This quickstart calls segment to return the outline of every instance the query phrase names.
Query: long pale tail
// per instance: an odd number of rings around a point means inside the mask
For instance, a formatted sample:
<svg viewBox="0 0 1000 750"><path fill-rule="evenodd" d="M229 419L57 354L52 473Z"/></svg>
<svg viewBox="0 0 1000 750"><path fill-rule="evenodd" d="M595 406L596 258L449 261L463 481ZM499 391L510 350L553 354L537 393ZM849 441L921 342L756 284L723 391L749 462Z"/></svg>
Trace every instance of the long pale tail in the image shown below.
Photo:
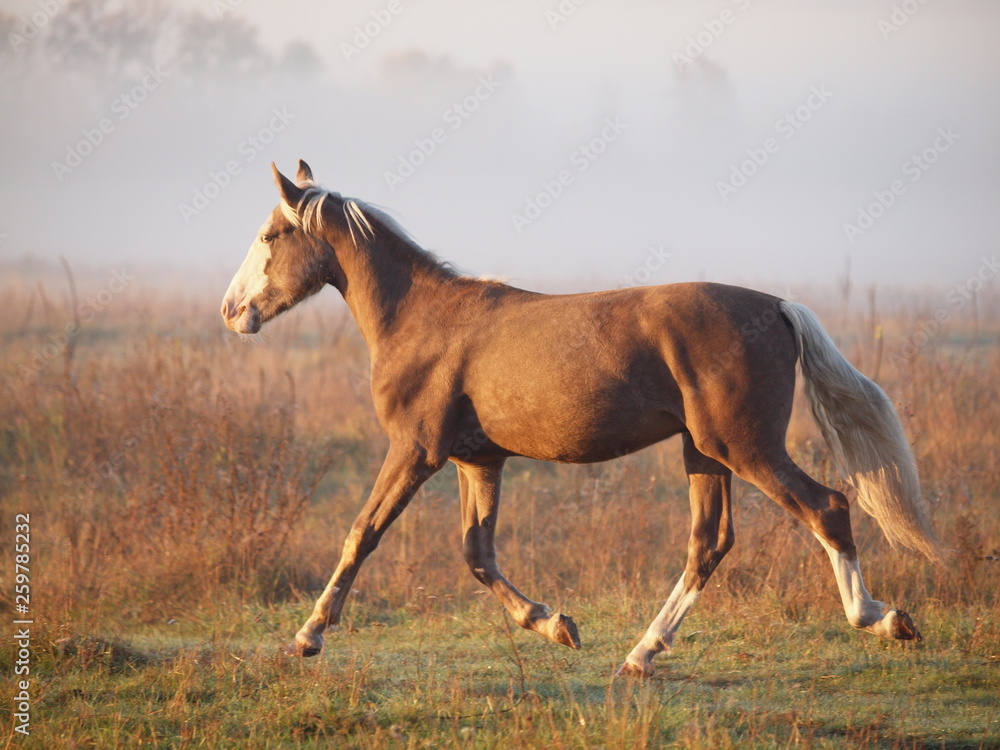
<svg viewBox="0 0 1000 750"><path fill-rule="evenodd" d="M842 355L813 312L803 305L782 300L781 310L792 325L800 345L800 359L805 381L805 391L815 418L840 470L845 474L857 492L858 501L863 510L875 518L892 545L899 544L920 552L938 563L942 558L940 545L930 525L928 506L921 494L915 460L892 402L880 387L861 373Z"/></svg>

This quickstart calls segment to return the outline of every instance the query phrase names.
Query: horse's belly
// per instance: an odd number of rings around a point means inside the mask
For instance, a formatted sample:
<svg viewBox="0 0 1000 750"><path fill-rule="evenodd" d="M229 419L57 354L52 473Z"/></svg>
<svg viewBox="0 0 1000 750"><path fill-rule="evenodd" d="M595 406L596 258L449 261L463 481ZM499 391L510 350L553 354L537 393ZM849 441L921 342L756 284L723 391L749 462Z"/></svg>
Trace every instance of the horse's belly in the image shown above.
<svg viewBox="0 0 1000 750"><path fill-rule="evenodd" d="M624 387L603 389L583 394L573 394L573 388L565 388L545 393L511 393L507 399L487 405L476 405L479 424L490 441L508 452L542 460L576 463L587 463L608 460L633 452L682 431L684 427L678 418L661 404L653 404Z"/></svg>

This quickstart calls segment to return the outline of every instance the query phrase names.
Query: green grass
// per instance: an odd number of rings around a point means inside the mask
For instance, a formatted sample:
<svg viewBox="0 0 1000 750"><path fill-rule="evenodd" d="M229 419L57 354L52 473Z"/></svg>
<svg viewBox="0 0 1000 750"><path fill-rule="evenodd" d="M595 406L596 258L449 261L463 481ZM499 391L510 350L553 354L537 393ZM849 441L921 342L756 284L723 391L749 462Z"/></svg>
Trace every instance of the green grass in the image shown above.
<svg viewBox="0 0 1000 750"><path fill-rule="evenodd" d="M340 629L330 632L325 652L313 661L288 658L281 651L306 612L305 606L265 610L238 608L230 617L198 615L179 622L102 635L72 636L68 644L41 646L35 656L32 737L13 742L22 748L328 747L627 748L658 747L1000 747L1000 649L995 642L976 641L974 616L930 611L921 623L927 639L919 645L888 643L854 631L819 610L790 620L774 612L755 617L752 602L731 607L732 617L697 611L688 620L673 654L660 655L655 677L641 681L613 679L611 675L645 626L635 613L656 604L578 601L572 611L580 626L585 648L575 653L514 627L491 599L441 606L423 596L402 609L378 611L356 603ZM9 707L5 703L3 721L10 727Z"/></svg>

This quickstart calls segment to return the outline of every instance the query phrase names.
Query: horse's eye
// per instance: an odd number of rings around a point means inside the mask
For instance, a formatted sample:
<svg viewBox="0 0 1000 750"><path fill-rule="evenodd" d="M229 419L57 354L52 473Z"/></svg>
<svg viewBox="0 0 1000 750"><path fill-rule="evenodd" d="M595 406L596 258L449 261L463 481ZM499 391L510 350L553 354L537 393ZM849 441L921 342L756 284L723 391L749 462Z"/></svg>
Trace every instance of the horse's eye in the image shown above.
<svg viewBox="0 0 1000 750"><path fill-rule="evenodd" d="M274 239L273 235L263 234L265 235L261 235L260 239L263 243L268 244Z"/></svg>

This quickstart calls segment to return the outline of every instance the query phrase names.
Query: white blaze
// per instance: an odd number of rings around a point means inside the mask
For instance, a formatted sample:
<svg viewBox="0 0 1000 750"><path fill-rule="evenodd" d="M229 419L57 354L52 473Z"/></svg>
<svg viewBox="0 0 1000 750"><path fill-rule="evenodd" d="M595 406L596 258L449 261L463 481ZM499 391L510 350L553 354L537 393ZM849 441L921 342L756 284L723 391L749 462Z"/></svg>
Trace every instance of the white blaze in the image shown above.
<svg viewBox="0 0 1000 750"><path fill-rule="evenodd" d="M232 280L223 300L223 314L228 323L242 306L249 306L253 299L263 292L266 287L268 280L264 272L267 263L271 256L270 246L262 241L260 237L269 231L269 222L260 228L257 238L251 246L244 261Z"/></svg>

